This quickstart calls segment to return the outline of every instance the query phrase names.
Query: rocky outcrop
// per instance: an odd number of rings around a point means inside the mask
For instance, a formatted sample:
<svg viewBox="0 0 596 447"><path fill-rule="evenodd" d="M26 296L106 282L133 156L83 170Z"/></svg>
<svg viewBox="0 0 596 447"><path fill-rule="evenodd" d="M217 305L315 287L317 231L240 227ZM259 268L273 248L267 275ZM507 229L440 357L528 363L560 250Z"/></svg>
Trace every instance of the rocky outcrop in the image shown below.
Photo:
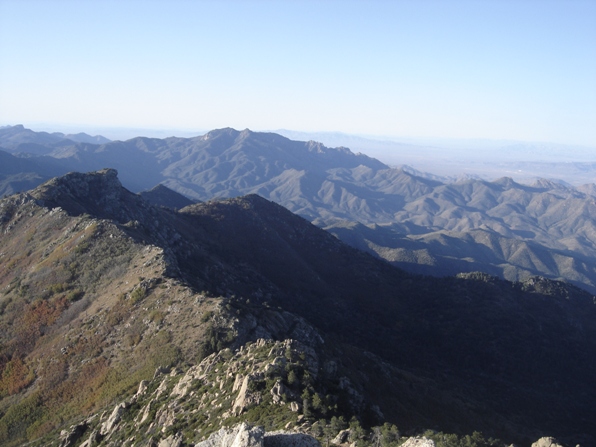
<svg viewBox="0 0 596 447"><path fill-rule="evenodd" d="M33 193L43 206L51 207L60 206L71 214L77 215L91 211L106 214L106 217L112 217L120 212L119 206L122 196L128 192L122 186L118 178L118 172L114 169L105 169L96 172L84 173L73 172L51 180L37 188Z"/></svg>
<svg viewBox="0 0 596 447"><path fill-rule="evenodd" d="M263 447L264 433L264 429L261 427L253 427L246 423L243 423L231 429L223 428L213 434L206 440L195 445L195 447Z"/></svg>
<svg viewBox="0 0 596 447"><path fill-rule="evenodd" d="M276 341L260 339L253 343L248 343L236 350L224 349L207 357L184 372L177 368L158 367L152 380L141 381L134 395L105 412L92 423L88 423L83 430L73 428L71 433L63 432L64 447L68 447L86 438L85 447L100 445L115 445L119 442L149 442L154 447L177 447L198 442L213 431L213 427L226 427L228 423L237 424L239 416L247 413L257 406L275 406L275 412L284 415L277 424L277 428L298 426L303 419L302 379L312 381L319 373L319 360L315 350L295 340ZM200 444L204 447L314 447L319 445L315 439L304 434L281 431L267 434L260 427L241 424L230 428L222 428ZM177 427L191 425L194 430L183 433ZM291 371L295 378L289 379Z"/></svg>
<svg viewBox="0 0 596 447"><path fill-rule="evenodd" d="M278 431L266 433L262 427L256 426L252 426L246 423L242 423L232 428L223 428L213 434L206 440L195 445L195 447L320 447L319 442L313 437L303 433L298 433L282 431Z"/></svg>
<svg viewBox="0 0 596 447"><path fill-rule="evenodd" d="M107 420L103 424L99 433L103 436L110 434L113 431L120 420L122 415L128 406L128 404L123 402L117 405L116 406Z"/></svg>
<svg viewBox="0 0 596 447"><path fill-rule="evenodd" d="M274 404L284 404L286 401L295 397L294 395L284 383L280 380L278 380L273 387L270 392Z"/></svg>
<svg viewBox="0 0 596 447"><path fill-rule="evenodd" d="M412 437L407 440L401 447L435 447L435 442L432 440L425 437Z"/></svg>
<svg viewBox="0 0 596 447"><path fill-rule="evenodd" d="M60 435L60 442L59 447L69 447L74 446L77 442L84 434L88 427L87 422L83 422L83 423L72 426L69 430L63 430Z"/></svg>
<svg viewBox="0 0 596 447"><path fill-rule="evenodd" d="M262 401L261 393L257 392L253 392L249 390L249 384L262 380L264 378L260 373L255 375L249 375L245 376L243 380L237 397L234 403L232 411L236 414L240 414L248 408L252 406L257 405Z"/></svg>
<svg viewBox="0 0 596 447"><path fill-rule="evenodd" d="M564 447L563 445L559 444L557 440L555 438L551 437L542 437L537 441L532 444L532 447Z"/></svg>
<svg viewBox="0 0 596 447"><path fill-rule="evenodd" d="M82 447L95 447L101 442L102 438L101 434L96 430L93 430L90 434L86 441L85 441L79 446Z"/></svg>
<svg viewBox="0 0 596 447"><path fill-rule="evenodd" d="M348 429L344 429L346 430L341 430L337 435L336 437L331 440L331 443L336 445L341 444L347 443L349 441L350 435L350 430Z"/></svg>
<svg viewBox="0 0 596 447"><path fill-rule="evenodd" d="M180 447L182 444L182 438L183 437L178 434L173 434L164 439L163 439L158 443L157 447Z"/></svg>

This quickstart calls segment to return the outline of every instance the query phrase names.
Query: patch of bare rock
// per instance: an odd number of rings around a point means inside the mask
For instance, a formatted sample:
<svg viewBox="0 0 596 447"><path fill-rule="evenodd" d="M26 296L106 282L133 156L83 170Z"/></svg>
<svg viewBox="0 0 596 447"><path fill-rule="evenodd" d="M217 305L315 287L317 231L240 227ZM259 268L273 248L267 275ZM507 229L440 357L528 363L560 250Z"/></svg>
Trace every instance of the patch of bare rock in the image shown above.
<svg viewBox="0 0 596 447"><path fill-rule="evenodd" d="M313 437L303 433L290 432L286 431L265 432L263 428L258 426L252 426L246 423L242 423L232 428L223 428L213 434L206 440L195 445L195 447L320 447L319 442Z"/></svg>

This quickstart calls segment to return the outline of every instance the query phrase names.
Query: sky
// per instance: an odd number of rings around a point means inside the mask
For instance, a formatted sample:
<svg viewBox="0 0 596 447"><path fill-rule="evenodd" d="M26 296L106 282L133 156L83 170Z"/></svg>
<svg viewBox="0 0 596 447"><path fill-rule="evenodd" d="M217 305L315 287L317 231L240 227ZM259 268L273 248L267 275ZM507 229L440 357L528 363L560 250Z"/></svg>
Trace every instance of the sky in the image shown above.
<svg viewBox="0 0 596 447"><path fill-rule="evenodd" d="M333 0L239 1L27 0L0 0L0 125L23 124L37 131L41 126L66 129L118 128L204 130L226 127L257 130L288 129L311 132L331 131L370 136L424 138L478 138L552 142L596 147L596 0L565 0L451 0L365 1Z"/></svg>

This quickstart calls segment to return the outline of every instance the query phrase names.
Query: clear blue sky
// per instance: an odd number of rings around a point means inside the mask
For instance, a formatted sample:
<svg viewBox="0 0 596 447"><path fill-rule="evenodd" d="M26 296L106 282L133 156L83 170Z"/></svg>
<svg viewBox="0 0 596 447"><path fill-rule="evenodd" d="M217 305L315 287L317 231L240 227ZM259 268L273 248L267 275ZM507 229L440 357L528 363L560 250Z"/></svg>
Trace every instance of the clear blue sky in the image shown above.
<svg viewBox="0 0 596 447"><path fill-rule="evenodd" d="M596 0L531 0L285 1L182 1L0 0L0 125L21 123L34 128L37 123L74 127L122 127L182 129L249 128L256 130L284 128L307 131L339 131L349 133L392 136L511 139L555 142L596 146Z"/></svg>

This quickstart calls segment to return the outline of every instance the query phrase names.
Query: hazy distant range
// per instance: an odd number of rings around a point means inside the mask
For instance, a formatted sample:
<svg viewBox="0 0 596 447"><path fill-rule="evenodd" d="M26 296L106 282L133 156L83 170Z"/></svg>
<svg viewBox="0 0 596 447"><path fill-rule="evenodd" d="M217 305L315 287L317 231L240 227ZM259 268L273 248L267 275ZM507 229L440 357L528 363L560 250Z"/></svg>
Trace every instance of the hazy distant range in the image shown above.
<svg viewBox="0 0 596 447"><path fill-rule="evenodd" d="M350 134L338 132L307 132L282 129L263 130L277 133L293 140L304 141L314 140L330 147L344 146L355 152L361 152L394 167L409 166L410 172L447 183L466 178L477 178L491 181L503 177L510 177L520 183L530 184L538 178L542 178L578 186L596 182L596 147L589 147L550 143L479 139L431 139L388 137L384 139L379 137ZM100 134L112 140L125 140L139 136L162 138L173 136L186 138L206 134L210 129L184 130L176 129L95 128L84 130ZM46 129L41 125L38 130L55 130L56 125ZM74 133L81 131L73 128L64 130Z"/></svg>
<svg viewBox="0 0 596 447"><path fill-rule="evenodd" d="M417 171L432 174L437 180L448 182L464 178L479 178L487 180L509 177L520 183L531 183L538 178L544 178L577 186L596 182L596 147L590 147L548 143L498 140L460 139L412 139L384 140L333 132L311 133L280 129L273 131L294 140L316 140L330 147L346 146L354 152L360 152L378 159L391 166L409 166Z"/></svg>

